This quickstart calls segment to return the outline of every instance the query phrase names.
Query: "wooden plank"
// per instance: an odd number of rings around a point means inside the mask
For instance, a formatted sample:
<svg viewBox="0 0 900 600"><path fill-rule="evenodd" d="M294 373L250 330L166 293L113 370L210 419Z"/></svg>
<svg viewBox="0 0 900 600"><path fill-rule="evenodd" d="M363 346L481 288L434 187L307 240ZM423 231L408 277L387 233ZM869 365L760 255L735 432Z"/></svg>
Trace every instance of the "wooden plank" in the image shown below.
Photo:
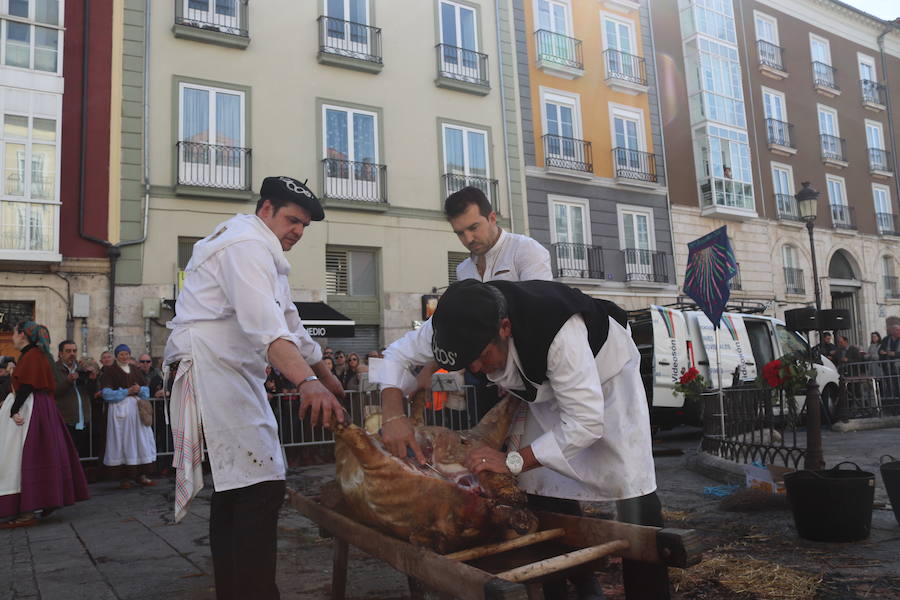
<svg viewBox="0 0 900 600"><path fill-rule="evenodd" d="M332 600L343 600L346 594L346 590L348 559L348 545L346 541L339 539L334 539L333 546L332 594Z"/></svg>
<svg viewBox="0 0 900 600"><path fill-rule="evenodd" d="M340 539L385 562L399 571L418 580L430 589L458 597L476 600L484 600L486 584L497 580L491 574L461 562L450 560L425 548L415 546L384 534L367 526L358 523L336 512L310 500L289 487L287 491L290 504L302 514Z"/></svg>
<svg viewBox="0 0 900 600"><path fill-rule="evenodd" d="M621 539L629 541L629 547L617 553L623 558L654 564L665 564L673 567L686 568L697 561L700 551L699 545L691 543L689 538L697 536L693 530L682 530L678 533L668 536L666 540L667 551L665 557L656 538L661 531L674 532L679 530L662 530L656 527L643 526L609 520L579 517L548 512L536 511L541 529L562 528L567 532L562 539L563 543L574 548L581 548L598 545L611 540Z"/></svg>
<svg viewBox="0 0 900 600"><path fill-rule="evenodd" d="M611 554L619 552L628 548L629 542L625 540L614 540L609 542L575 551L551 558L529 564L497 574L499 578L509 581L520 582L532 579L584 564Z"/></svg>
<svg viewBox="0 0 900 600"><path fill-rule="evenodd" d="M545 541L562 537L566 532L562 529L550 529L552 530L540 531L525 535L501 542L451 553L443 556L449 559L461 561L466 561L503 552L512 549L524 547Z"/></svg>

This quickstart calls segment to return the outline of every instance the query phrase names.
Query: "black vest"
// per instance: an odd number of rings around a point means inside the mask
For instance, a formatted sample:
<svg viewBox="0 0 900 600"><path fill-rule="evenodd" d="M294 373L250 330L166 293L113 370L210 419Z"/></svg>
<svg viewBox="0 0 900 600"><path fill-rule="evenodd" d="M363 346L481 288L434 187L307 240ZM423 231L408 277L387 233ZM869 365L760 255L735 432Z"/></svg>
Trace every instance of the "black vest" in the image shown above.
<svg viewBox="0 0 900 600"><path fill-rule="evenodd" d="M625 327L627 322L626 312L617 305L609 301L591 297L576 289L557 282L536 280L523 282L491 281L486 283L497 289L506 297L513 336L525 375L530 381L540 384L547 380L547 356L551 343L563 325L575 314L582 314L588 333L588 341L595 357L608 338L609 316Z"/></svg>

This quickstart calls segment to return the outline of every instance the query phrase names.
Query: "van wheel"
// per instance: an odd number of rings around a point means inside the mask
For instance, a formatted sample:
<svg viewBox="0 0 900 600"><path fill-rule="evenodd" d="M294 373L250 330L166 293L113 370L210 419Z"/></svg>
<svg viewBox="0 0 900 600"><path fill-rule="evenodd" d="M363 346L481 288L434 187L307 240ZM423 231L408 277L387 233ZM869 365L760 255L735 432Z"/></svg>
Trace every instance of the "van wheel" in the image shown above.
<svg viewBox="0 0 900 600"><path fill-rule="evenodd" d="M826 413L829 417L831 422L833 422L838 409L839 397L838 391L835 385L832 384L827 386L822 393L821 397L821 401Z"/></svg>

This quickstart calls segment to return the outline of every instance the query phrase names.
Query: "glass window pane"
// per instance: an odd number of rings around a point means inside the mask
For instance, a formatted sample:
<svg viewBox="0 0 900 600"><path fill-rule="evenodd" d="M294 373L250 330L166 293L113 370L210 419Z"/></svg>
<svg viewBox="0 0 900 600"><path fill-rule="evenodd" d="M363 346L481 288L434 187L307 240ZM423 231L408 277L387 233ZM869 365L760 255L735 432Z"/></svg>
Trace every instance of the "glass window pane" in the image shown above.
<svg viewBox="0 0 900 600"><path fill-rule="evenodd" d="M464 173L465 169L463 139L463 134L461 130L450 128L444 128L445 161L447 173Z"/></svg>
<svg viewBox="0 0 900 600"><path fill-rule="evenodd" d="M350 0L350 18L349 20L355 23L368 24L366 4L367 0Z"/></svg>
<svg viewBox="0 0 900 600"><path fill-rule="evenodd" d="M375 138L375 120L373 115L362 114L354 113L353 121L354 155L353 160L357 162L378 163Z"/></svg>
<svg viewBox="0 0 900 600"><path fill-rule="evenodd" d="M342 20L346 20L344 9L344 0L328 0L326 8L328 16L333 18Z"/></svg>
<svg viewBox="0 0 900 600"><path fill-rule="evenodd" d="M27 204L20 202L2 202L2 213L0 213L0 247L7 249L26 249L27 219Z"/></svg>
<svg viewBox="0 0 900 600"><path fill-rule="evenodd" d="M6 143L4 150L4 190L6 195L15 196L24 196L25 180L25 162L26 150L24 144L12 143Z"/></svg>
<svg viewBox="0 0 900 600"><path fill-rule="evenodd" d="M326 109L326 158L349 161L348 129L347 118L347 112L333 109Z"/></svg>
<svg viewBox="0 0 900 600"><path fill-rule="evenodd" d="M636 248L636 241L634 225L634 215L630 213L623 213L623 226L625 246L627 248Z"/></svg>
<svg viewBox="0 0 900 600"><path fill-rule="evenodd" d="M51 142L56 141L56 124L55 120L49 119L34 118L33 120L32 139L36 141L47 141Z"/></svg>
<svg viewBox="0 0 900 600"><path fill-rule="evenodd" d="M538 20L540 29L551 30L550 3L546 0L539 0L538 7Z"/></svg>
<svg viewBox="0 0 900 600"><path fill-rule="evenodd" d="M6 55L5 64L11 66L29 68L30 64L29 55L30 33L30 26L22 24L6 21L7 32Z"/></svg>
<svg viewBox="0 0 900 600"><path fill-rule="evenodd" d="M480 177L487 177L486 144L486 134L470 131L467 136L469 157L468 158L469 174Z"/></svg>
<svg viewBox="0 0 900 600"><path fill-rule="evenodd" d="M569 206L569 210L572 216L572 241L577 244L585 244L584 233L584 227L583 210L581 206Z"/></svg>
<svg viewBox="0 0 900 600"><path fill-rule="evenodd" d="M455 7L451 4L445 3L441 3L442 43L455 47L459 46L457 34L456 17L456 12Z"/></svg>
<svg viewBox="0 0 900 600"><path fill-rule="evenodd" d="M375 257L373 253L369 252L353 251L350 255L351 295L356 296L376 296L376 278Z"/></svg>
<svg viewBox="0 0 900 600"><path fill-rule="evenodd" d="M28 4L29 4L28 0L9 0L9 13L10 15L28 18L29 16Z"/></svg>
<svg viewBox="0 0 900 600"><path fill-rule="evenodd" d="M53 250L53 243L54 217L55 209L54 205L35 204L30 205L29 233L29 249L33 250L48 251Z"/></svg>
<svg viewBox="0 0 900 600"><path fill-rule="evenodd" d="M31 189L30 197L34 199L50 200L55 199L56 147L51 145L32 144Z"/></svg>
<svg viewBox="0 0 900 600"><path fill-rule="evenodd" d="M183 88L182 125L182 141L205 144L209 143L209 129L210 125L209 108L209 91L191 88Z"/></svg>
<svg viewBox="0 0 900 600"><path fill-rule="evenodd" d="M241 96L234 94L230 94L219 92L216 95L216 144L233 147L242 147L242 134L240 124L240 114Z"/></svg>
<svg viewBox="0 0 900 600"><path fill-rule="evenodd" d="M569 236L566 206L562 204L554 204L555 225L557 242L562 243L566 243L571 241Z"/></svg>
<svg viewBox="0 0 900 600"><path fill-rule="evenodd" d="M209 9L209 0L189 0L188 7L189 10L193 10L207 12Z"/></svg>
<svg viewBox="0 0 900 600"><path fill-rule="evenodd" d="M475 31L475 12L470 9L460 8L460 27L461 47L470 50L477 50L476 36Z"/></svg>
<svg viewBox="0 0 900 600"><path fill-rule="evenodd" d="M54 73L57 72L58 43L59 31L41 27L35 27L35 69Z"/></svg>
<svg viewBox="0 0 900 600"><path fill-rule="evenodd" d="M28 136L28 117L16 115L4 115L4 137L8 139L12 137L26 139Z"/></svg>
<svg viewBox="0 0 900 600"><path fill-rule="evenodd" d="M37 0L36 7L36 12L35 19L37 22L55 25L59 25L59 0Z"/></svg>
<svg viewBox="0 0 900 600"><path fill-rule="evenodd" d="M236 16L236 0L215 0L215 14L228 17L232 17Z"/></svg>

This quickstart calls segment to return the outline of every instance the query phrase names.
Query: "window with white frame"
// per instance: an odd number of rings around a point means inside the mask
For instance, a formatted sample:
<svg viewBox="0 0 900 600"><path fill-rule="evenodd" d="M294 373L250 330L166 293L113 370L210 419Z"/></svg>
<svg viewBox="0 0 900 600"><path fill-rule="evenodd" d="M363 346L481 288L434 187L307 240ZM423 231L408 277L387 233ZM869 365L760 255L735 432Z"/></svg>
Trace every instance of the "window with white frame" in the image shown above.
<svg viewBox="0 0 900 600"><path fill-rule="evenodd" d="M779 39L777 19L767 14L762 13L758 11L754 11L754 19L756 35L756 39L764 41L776 46L779 46Z"/></svg>
<svg viewBox="0 0 900 600"><path fill-rule="evenodd" d="M542 113L545 144L545 163L552 164L561 163L557 166L568 166L572 164L585 164L586 160L584 145L581 136L580 96L573 94L567 94L563 92L541 89Z"/></svg>
<svg viewBox="0 0 900 600"><path fill-rule="evenodd" d="M873 184L872 189L874 205L879 233L884 234L896 234L900 228L896 227L891 200L890 188L886 186L878 184Z"/></svg>
<svg viewBox="0 0 900 600"><path fill-rule="evenodd" d="M646 150L646 145L644 135L643 112L629 107L610 103L609 108L614 164L616 176L644 179L646 175L655 174L655 165L650 165Z"/></svg>
<svg viewBox="0 0 900 600"><path fill-rule="evenodd" d="M768 143L789 147L793 146L790 128L786 113L786 108L785 97L783 93L767 88L762 88L764 113L766 120L766 127Z"/></svg>
<svg viewBox="0 0 900 600"><path fill-rule="evenodd" d="M0 0L0 13L2 13L2 31L0 31L0 64L7 66L59 74L62 72L63 22L64 8L62 0Z"/></svg>
<svg viewBox="0 0 900 600"><path fill-rule="evenodd" d="M846 228L852 226L852 220L850 210L847 201L845 182L844 178L828 175L826 179L828 194L832 217L833 225L837 227L842 227Z"/></svg>
<svg viewBox="0 0 900 600"><path fill-rule="evenodd" d="M865 122L867 145L870 169L874 171L890 171L890 166L887 153L885 150L885 140L883 126L880 122L872 121L867 119Z"/></svg>
<svg viewBox="0 0 900 600"><path fill-rule="evenodd" d="M634 27L631 21L603 15L603 36L605 63L608 77L615 77L631 81L643 81L640 58L636 56Z"/></svg>
<svg viewBox="0 0 900 600"><path fill-rule="evenodd" d="M634 275L639 275L639 279L654 280L645 276L653 275L654 265L653 254L655 250L655 233L653 227L653 210L649 208L632 206L617 205L617 210L619 225L619 237L620 247L624 253L627 273L627 278L632 279Z"/></svg>
<svg viewBox="0 0 900 600"><path fill-rule="evenodd" d="M537 29L541 29L567 36L571 36L571 6L569 0L536 0L537 25Z"/></svg>
<svg viewBox="0 0 900 600"><path fill-rule="evenodd" d="M0 198L0 251L57 252L59 199L58 187L59 171L59 97L31 92L9 90L6 95L2 116L2 139L0 145L3 166L2 191Z"/></svg>
<svg viewBox="0 0 900 600"><path fill-rule="evenodd" d="M722 127L710 124L704 129L696 132L695 139L699 146L698 156L701 164L698 170L700 174L701 200L704 206L712 205L750 210L755 210L748 136L745 131Z"/></svg>
<svg viewBox="0 0 900 600"><path fill-rule="evenodd" d="M538 56L548 58L552 62L573 66L579 63L578 47L573 35L571 16L571 5L569 0L535 0L535 30L540 32L536 38Z"/></svg>
<svg viewBox="0 0 900 600"><path fill-rule="evenodd" d="M800 220L800 217L793 190L793 178L791 166L773 163L772 168L773 188L775 196L778 218L792 220Z"/></svg>
<svg viewBox="0 0 900 600"><path fill-rule="evenodd" d="M845 161L843 143L840 137L838 115L837 111L831 108L820 105L818 105L818 122L820 134L820 141L822 154L823 158L837 160Z"/></svg>
<svg viewBox="0 0 900 600"><path fill-rule="evenodd" d="M829 41L823 38L810 34L810 48L812 61L813 77L815 85L830 88L837 89L835 81L835 71L832 66Z"/></svg>
<svg viewBox="0 0 900 600"><path fill-rule="evenodd" d="M183 82L179 84L178 184L231 189L248 189L249 184L248 171L249 154L246 145L245 122L245 95L242 91Z"/></svg>
<svg viewBox="0 0 900 600"><path fill-rule="evenodd" d="M551 243L554 249L558 276L580 276L589 271L589 255L591 242L590 225L590 213L589 202L584 199L556 196L550 195L548 199L552 221L551 236Z"/></svg>
<svg viewBox="0 0 900 600"><path fill-rule="evenodd" d="M683 13L690 11L690 15L682 14L683 34L687 38L694 31L736 45L736 33L733 4L731 0L699 0L683 3L687 5Z"/></svg>
<svg viewBox="0 0 900 600"><path fill-rule="evenodd" d="M467 186L478 187L486 194L489 200L495 201L488 154L488 131L461 125L444 123L442 127L445 188L446 196Z"/></svg>
<svg viewBox="0 0 900 600"><path fill-rule="evenodd" d="M733 46L705 38L698 38L697 43L699 54L699 66L697 73L700 80L698 87L702 92L702 100L699 108L701 115L708 119L745 129L746 123L740 61L737 49Z"/></svg>
<svg viewBox="0 0 900 600"><path fill-rule="evenodd" d="M805 285L803 279L803 271L799 267L799 262L796 249L792 246L787 244L782 247L782 253L785 283L786 285L786 293L791 294L801 295L805 293Z"/></svg>
<svg viewBox="0 0 900 600"><path fill-rule="evenodd" d="M183 10L184 18L187 23L202 27L213 26L221 32L237 35L241 34L240 12L238 4L239 0L179 0L184 3Z"/></svg>
<svg viewBox="0 0 900 600"><path fill-rule="evenodd" d="M329 45L346 52L351 56L369 56L371 53L369 49L370 39L368 0L325 0L325 16L327 20L326 34L329 39Z"/></svg>
<svg viewBox="0 0 900 600"><path fill-rule="evenodd" d="M900 285L898 285L898 279L895 273L894 258L889 255L883 255L881 260L884 286L886 298L896 298L900 297Z"/></svg>
<svg viewBox="0 0 900 600"><path fill-rule="evenodd" d="M331 197L358 200L378 201L381 197L378 138L378 116L376 112L353 108L324 104L322 108L323 138L323 158L325 162L325 195Z"/></svg>
<svg viewBox="0 0 900 600"><path fill-rule="evenodd" d="M443 45L441 53L442 71L467 80L478 81L485 79L486 74L480 72L480 63L478 53L477 15L475 9L469 6L446 0L440 0L440 41Z"/></svg>
<svg viewBox="0 0 900 600"><path fill-rule="evenodd" d="M875 59L870 56L858 53L858 60L860 80L864 82L870 82L875 83L878 81L875 63Z"/></svg>

